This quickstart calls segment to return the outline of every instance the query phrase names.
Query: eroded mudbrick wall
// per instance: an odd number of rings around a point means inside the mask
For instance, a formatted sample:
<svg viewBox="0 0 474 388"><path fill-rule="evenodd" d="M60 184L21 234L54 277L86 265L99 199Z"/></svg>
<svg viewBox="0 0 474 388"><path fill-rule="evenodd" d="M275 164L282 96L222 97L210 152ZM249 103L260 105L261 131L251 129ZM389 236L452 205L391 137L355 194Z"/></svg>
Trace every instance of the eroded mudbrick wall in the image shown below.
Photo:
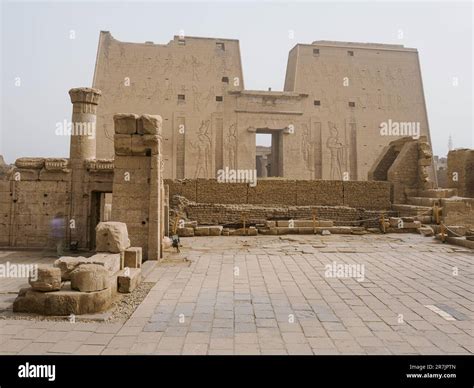
<svg viewBox="0 0 474 388"><path fill-rule="evenodd" d="M221 183L216 180L210 179L184 180L180 181L164 180L165 184L169 185L169 194L171 199L176 194L198 203L226 204L287 205L298 206L313 205L326 206L345 206L368 209L389 209L391 205L391 184L387 182L315 181L268 179L259 180L255 187L242 183Z"/></svg>
<svg viewBox="0 0 474 388"><path fill-rule="evenodd" d="M256 170L256 133L271 133L273 144L270 160L273 175L292 179L365 180L377 156L390 141L404 135L423 135L430 139L417 49L394 45L316 41L311 44L297 44L289 53L284 92L245 90L238 40L229 39L186 37L175 36L168 44L119 42L108 32L101 31L93 86L103 90L103 99L98 111L97 157L111 157L113 153L113 115L118 112L127 112L160 114L163 118L163 141L164 177L170 179L195 178L215 178L219 169ZM410 124L404 130L410 133L392 131L392 125L386 135L381 134L382 123Z"/></svg>

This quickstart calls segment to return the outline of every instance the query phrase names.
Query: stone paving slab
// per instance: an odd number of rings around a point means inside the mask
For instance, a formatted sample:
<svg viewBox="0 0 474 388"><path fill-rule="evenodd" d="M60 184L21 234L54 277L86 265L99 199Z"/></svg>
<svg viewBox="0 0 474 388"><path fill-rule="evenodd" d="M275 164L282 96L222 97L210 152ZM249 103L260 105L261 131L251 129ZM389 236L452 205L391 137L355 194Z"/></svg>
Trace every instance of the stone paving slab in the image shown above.
<svg viewBox="0 0 474 388"><path fill-rule="evenodd" d="M401 235L327 236L280 236L183 238L182 253L191 261L190 265L173 265L171 260L152 269L145 280L156 284L130 318L124 323L82 322L0 319L0 354L160 354L290 354L470 354L474 352L472 323L473 311L473 251L443 244L417 235ZM448 320L426 307L430 305L440 306L457 319ZM17 256L22 262L31 261L24 252L18 255L9 252L8 259L14 261ZM15 283L9 282L6 289Z"/></svg>

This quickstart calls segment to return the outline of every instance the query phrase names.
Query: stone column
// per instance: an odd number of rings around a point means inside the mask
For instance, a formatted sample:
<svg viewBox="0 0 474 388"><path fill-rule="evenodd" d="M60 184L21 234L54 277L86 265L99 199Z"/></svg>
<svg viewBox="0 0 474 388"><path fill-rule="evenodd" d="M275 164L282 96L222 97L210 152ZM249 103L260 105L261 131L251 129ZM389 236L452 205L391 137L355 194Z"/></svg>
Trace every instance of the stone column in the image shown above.
<svg viewBox="0 0 474 388"><path fill-rule="evenodd" d="M85 160L96 158L96 119L97 107L101 94L100 90L91 88L72 88L69 93L73 107L70 144L70 158L69 162L72 173L71 178L70 208L67 232L67 243L77 242L79 248L88 248L87 244L88 238L88 217L90 196L85 165Z"/></svg>

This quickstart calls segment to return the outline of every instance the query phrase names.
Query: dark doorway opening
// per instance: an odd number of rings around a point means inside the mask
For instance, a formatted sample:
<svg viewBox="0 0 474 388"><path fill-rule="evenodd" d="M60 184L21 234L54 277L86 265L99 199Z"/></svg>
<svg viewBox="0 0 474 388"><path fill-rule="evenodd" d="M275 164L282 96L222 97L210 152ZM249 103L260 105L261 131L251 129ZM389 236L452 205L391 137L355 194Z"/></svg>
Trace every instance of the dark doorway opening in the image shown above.
<svg viewBox="0 0 474 388"><path fill-rule="evenodd" d="M89 249L94 250L96 246L96 236L95 229L99 222L109 221L111 217L112 193L106 192L93 191L91 194L91 203L89 235Z"/></svg>
<svg viewBox="0 0 474 388"><path fill-rule="evenodd" d="M265 129L257 129L256 134L256 163L257 177L261 178L270 177L277 177L282 176L282 162L280 156L282 153L281 137L280 135L281 131Z"/></svg>

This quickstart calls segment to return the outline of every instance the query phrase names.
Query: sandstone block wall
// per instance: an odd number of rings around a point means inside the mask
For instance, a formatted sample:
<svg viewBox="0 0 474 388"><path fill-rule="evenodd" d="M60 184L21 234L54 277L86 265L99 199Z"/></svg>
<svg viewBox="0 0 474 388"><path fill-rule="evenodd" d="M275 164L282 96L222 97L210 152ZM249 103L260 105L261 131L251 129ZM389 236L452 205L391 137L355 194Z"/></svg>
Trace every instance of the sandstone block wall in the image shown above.
<svg viewBox="0 0 474 388"><path fill-rule="evenodd" d="M391 211L357 209L343 206L286 206L282 205L278 206L243 204L228 205L222 204L215 204L193 203L187 203L183 210L189 220L196 221L201 225L222 225L227 226L243 224L243 216L245 213L245 220L247 225L261 224L268 220L312 220L314 213L317 220L334 220L335 225L345 225L350 224L356 226L359 224L351 222L358 220L373 219L370 221L364 222L363 226L372 227L376 227L381 213L385 213L388 216L397 214Z"/></svg>
<svg viewBox="0 0 474 388"><path fill-rule="evenodd" d="M0 246L23 247L54 247L54 242L51 223L56 215L61 214L65 227L69 204L70 170L48 170L50 159L35 158L28 160L29 168L21 168L15 167L8 179L0 182ZM25 162L25 157L17 161L19 166L23 166Z"/></svg>
<svg viewBox="0 0 474 388"><path fill-rule="evenodd" d="M442 219L445 224L453 226L455 225L466 226L464 227L474 228L474 199L470 198L452 198L448 199L441 199L442 213Z"/></svg>
<svg viewBox="0 0 474 388"><path fill-rule="evenodd" d="M452 188L456 188L458 191L458 195L462 197L474 197L474 150L470 149L462 149L458 150L449 151L448 156L447 187Z"/></svg>
<svg viewBox="0 0 474 388"><path fill-rule="evenodd" d="M387 182L328 181L316 180L311 181L299 180L269 179L259 180L256 186L252 187L244 183L220 183L212 179L201 179L197 180L165 180L165 184L169 185L169 194L171 199L176 194L198 203L229 204L279 205L296 206L344 206L376 210L381 209L389 209L391 205L391 184Z"/></svg>
<svg viewBox="0 0 474 388"><path fill-rule="evenodd" d="M161 227L163 207L162 185L161 132L162 117L158 116L127 114L118 114L114 116L115 130L114 143L115 151L115 163L113 187L112 220L126 223L132 247L142 247L144 259L157 260L160 256L160 246L164 229Z"/></svg>
<svg viewBox="0 0 474 388"><path fill-rule="evenodd" d="M316 41L311 44L297 44L289 53L284 91L265 91L245 90L240 54L239 41L231 39L176 36L166 44L120 42L108 32L104 31L100 34L93 86L102 90L103 95L97 118L97 157L110 157L113 153L112 130L114 114L125 110L138 113L155 112L163 116L163 157L165 161L164 176L169 179L198 178L215 178L219 169L256 169L256 133L271 130L274 134L273 167L279 166L277 176L293 179L325 179L338 180L348 173L351 180L365 180L369 169L382 148L398 136L385 136L380 134L379 125L390 119L403 122L419 121L421 134L430 138L417 50L398 45ZM345 87L335 87L347 77L351 82Z"/></svg>

